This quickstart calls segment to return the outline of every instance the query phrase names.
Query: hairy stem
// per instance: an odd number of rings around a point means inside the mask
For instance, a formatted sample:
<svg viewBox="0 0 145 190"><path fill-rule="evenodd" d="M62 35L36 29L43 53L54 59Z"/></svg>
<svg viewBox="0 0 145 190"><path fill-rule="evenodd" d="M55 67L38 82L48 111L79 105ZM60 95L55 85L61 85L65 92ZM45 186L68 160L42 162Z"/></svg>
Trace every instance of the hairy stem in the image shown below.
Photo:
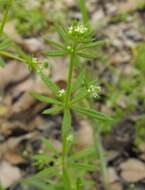
<svg viewBox="0 0 145 190"><path fill-rule="evenodd" d="M74 54L71 54L70 59L69 70L68 74L67 87L66 92L65 103L64 107L65 105L65 109L68 109L70 99L71 95L71 88L72 76L73 72L74 60Z"/></svg>
<svg viewBox="0 0 145 190"><path fill-rule="evenodd" d="M74 56L75 58L74 54L71 54L70 59L69 69L68 74L67 85L65 98L64 103L64 118L66 113L70 111L69 108L69 104L71 96L71 90L72 78L73 72L74 60ZM67 130L66 129L62 129L63 131L67 131L68 132L66 133L62 132L63 147L62 156L62 164L63 172L63 176L65 176L67 172L69 174L68 170L67 161L68 154L68 150L66 146L67 146L67 139L68 135L70 132L71 127L71 123L68 123L67 126L65 125L62 126L62 128L67 127ZM72 185L70 188L70 190L72 189Z"/></svg>

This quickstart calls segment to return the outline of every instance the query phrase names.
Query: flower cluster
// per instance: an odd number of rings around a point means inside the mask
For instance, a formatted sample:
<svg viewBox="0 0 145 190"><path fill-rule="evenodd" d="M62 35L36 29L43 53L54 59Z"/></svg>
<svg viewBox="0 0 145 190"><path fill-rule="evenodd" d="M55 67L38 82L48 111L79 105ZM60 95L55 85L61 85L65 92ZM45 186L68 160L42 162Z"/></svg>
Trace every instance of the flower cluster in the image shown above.
<svg viewBox="0 0 145 190"><path fill-rule="evenodd" d="M58 96L61 97L65 94L65 90L64 89L61 89L60 91L59 89Z"/></svg>
<svg viewBox="0 0 145 190"><path fill-rule="evenodd" d="M101 90L101 87L99 86L97 86L93 84L91 84L88 89L88 91L91 97L92 95L93 98L97 98L98 97Z"/></svg>
<svg viewBox="0 0 145 190"><path fill-rule="evenodd" d="M73 25L68 28L68 33L72 35L80 35L85 34L88 30L88 28L82 24L76 24L78 25Z"/></svg>

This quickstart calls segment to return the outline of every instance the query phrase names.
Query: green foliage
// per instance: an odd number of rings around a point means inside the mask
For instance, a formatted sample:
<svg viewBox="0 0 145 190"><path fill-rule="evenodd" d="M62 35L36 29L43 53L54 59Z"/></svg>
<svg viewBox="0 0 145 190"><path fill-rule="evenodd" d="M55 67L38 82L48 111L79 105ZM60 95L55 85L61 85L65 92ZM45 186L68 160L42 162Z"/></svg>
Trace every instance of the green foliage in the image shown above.
<svg viewBox="0 0 145 190"><path fill-rule="evenodd" d="M59 156L55 159L49 155L45 154L41 154L34 157L35 161L40 168L47 167L47 169L43 169L37 174L31 178L30 183L36 185L40 187L42 185L42 189L50 185L53 189L57 189L56 186L58 184L62 181L61 187L65 190L78 190L86 187L85 180L85 175L89 172L97 171L96 165L93 165L92 161L96 156L96 150L91 147L78 153L74 153L72 148L74 143L73 136L73 131L71 125L71 111L77 112L92 119L109 122L111 118L105 114L101 113L89 108L82 107L78 104L89 97L91 92L95 98L100 88L96 87L96 81L93 81L86 84L85 79L85 68L80 69L80 62L78 66L75 62L76 58L81 57L89 59L97 57L94 53L93 49L104 45L104 41L100 42L94 42L92 36L92 31L86 26L80 23L75 23L67 29L59 25L56 26L56 30L63 41L64 42L58 42L47 40L56 50L46 52L47 56L56 57L60 57L67 56L70 58L70 62L68 70L68 81L66 89L61 89L46 75L41 67L40 63L36 61L34 69L54 95L54 98L50 98L44 95L39 94L35 92L29 93L38 100L54 106L50 108L43 111L43 114L57 114L62 111L64 114L62 122L62 151ZM50 184L45 181L45 174L49 180L52 177L57 176L58 181L54 184ZM74 82L73 80L73 71L75 67L80 71ZM42 178L40 183L35 183L38 179L38 177ZM49 161L53 162L53 166L49 166ZM53 175L48 177L50 170ZM60 170L59 172L55 172L56 168ZM75 177L71 177L75 175ZM87 187L90 188L91 186Z"/></svg>
<svg viewBox="0 0 145 190"><path fill-rule="evenodd" d="M6 1L5 1L6 8L5 9L2 19L0 23L0 38L1 38L3 33L4 27L6 23L8 16L8 14L13 2L13 0L8 0ZM9 47L10 43L10 40L6 39L4 40L2 40L2 43L0 40L0 51L3 50L4 50ZM4 67L5 63L1 57L0 60L0 67ZM5 3L2 1L0 1L0 5L3 3Z"/></svg>
<svg viewBox="0 0 145 190"><path fill-rule="evenodd" d="M145 50L145 43L140 43L134 50L134 56L135 60L134 61L136 66L141 72L145 72L145 52L144 54Z"/></svg>
<svg viewBox="0 0 145 190"><path fill-rule="evenodd" d="M4 12L2 20L0 26L0 37L3 32L4 27L7 20L8 14L13 2L13 0L7 0L6 3L6 8Z"/></svg>
<svg viewBox="0 0 145 190"><path fill-rule="evenodd" d="M57 95L59 91L59 87L46 75L45 74L39 67L37 74L38 72L38 74L41 78L42 80L46 85L53 93Z"/></svg>
<svg viewBox="0 0 145 190"><path fill-rule="evenodd" d="M79 190L84 189L88 190L92 188L94 184L90 183L86 184L85 177L88 172L92 172L97 170L96 164L93 160L97 158L97 155L95 147L91 147L87 149L80 152L76 153L73 147L74 142L72 124L72 118L71 111L79 113L94 120L101 121L109 123L112 119L107 115L90 108L82 106L83 101L91 97L96 98L100 90L100 87L96 86L96 81L86 82L86 71L85 66L82 66L81 62L81 58L92 59L97 58L96 51L93 49L99 48L105 44L106 44L106 41L94 41L93 36L93 32L88 24L84 1L80 1L81 8L83 15L83 22L73 22L71 26L67 27L60 25L56 24L56 30L61 40L59 42L51 40L46 40L54 49L45 52L46 56L51 57L62 57L67 56L70 60L68 68L68 76L67 85L66 89L60 89L45 73L42 67L42 63L35 59L34 62L25 60L26 63L40 76L42 80L46 85L52 92L54 96L52 99L44 95L39 94L35 92L30 93L34 98L48 104L53 106L43 111L43 114L57 114L63 112L62 126L62 130L61 134L62 138L62 150L57 154L55 149L51 154L45 153L37 155L34 158L36 165L42 170L27 180L27 184L30 184L34 186L42 189L51 188L55 190L59 189L68 190ZM78 71L78 75L74 81L73 74L75 67ZM56 181L52 180L56 176ZM48 147L52 147L50 143ZM49 165L50 162L54 164Z"/></svg>
<svg viewBox="0 0 145 190"><path fill-rule="evenodd" d="M104 113L99 112L92 108L90 108L83 103L87 100L91 98L95 99L99 97L100 88L95 81L86 81L86 65L82 65L82 60L94 59L97 57L96 50L106 44L106 41L95 41L93 37L94 32L89 25L87 12L84 0L80 0L80 6L83 20L79 22L75 21L67 27L59 24L56 24L55 28L60 38L59 42L51 40L46 40L53 48L53 50L44 51L47 57L67 57L69 61L68 68L68 72L67 85L65 89L61 89L58 85L54 83L51 78L44 72L48 65L42 61L40 61L33 57L24 53L16 45L15 48L18 54L13 54L4 50L8 47L8 42L2 42L0 48L0 55L10 58L18 60L26 64L31 71L35 72L42 80L52 93L53 98L48 97L44 94L40 94L36 92L29 92L33 97L39 101L43 102L51 107L46 109L41 113L53 115L63 113L62 126L61 130L62 146L61 151L58 151L48 140L44 139L43 142L46 146L47 150L46 151L34 156L34 163L38 169L37 173L29 178L24 180L24 184L26 184L42 190L48 189L55 190L88 190L93 189L93 183L86 179L87 174L95 171L98 169L95 161L98 157L96 150L96 145L77 153L73 145L75 144L72 123L72 112L78 113L82 115L98 122L106 122L108 125L112 119ZM25 34L29 35L29 29L33 34L33 30L40 31L45 24L45 20L39 10L35 9L29 11L22 10L15 13L18 19L19 30L24 32ZM74 79L74 71L77 70L77 75ZM17 6L22 6L18 2ZM100 147L99 151L102 151ZM94 140L96 143L96 138Z"/></svg>
<svg viewBox="0 0 145 190"><path fill-rule="evenodd" d="M15 13L15 17L17 18L17 22L16 25L19 32L24 35L28 36L32 33L34 33L34 34L39 32L44 28L47 26L47 22L46 21L45 16L41 10L39 9L34 8L30 10L26 10L22 7L20 7L21 11L18 11ZM18 8L16 9L18 10Z"/></svg>
<svg viewBox="0 0 145 190"><path fill-rule="evenodd" d="M101 120L105 121L103 120L107 121L112 120L111 118L103 113L99 112L96 112L95 110L87 108L77 107L73 107L73 109L77 112L92 118L99 120Z"/></svg>

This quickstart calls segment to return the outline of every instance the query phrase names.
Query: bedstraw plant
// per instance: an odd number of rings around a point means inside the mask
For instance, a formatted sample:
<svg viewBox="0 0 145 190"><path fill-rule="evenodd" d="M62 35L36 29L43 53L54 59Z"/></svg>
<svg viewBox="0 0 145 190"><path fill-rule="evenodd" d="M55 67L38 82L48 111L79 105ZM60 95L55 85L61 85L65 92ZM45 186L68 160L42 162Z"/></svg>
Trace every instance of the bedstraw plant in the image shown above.
<svg viewBox="0 0 145 190"><path fill-rule="evenodd" d="M48 88L53 92L54 96L51 98L36 92L30 92L31 95L38 100L51 105L51 108L44 110L43 115L51 114L53 115L63 113L62 125L61 129L62 149L61 151L56 149L47 139L42 140L48 151L34 156L35 164L39 167L39 172L31 177L24 180L24 186L27 184L34 186L39 189L56 190L89 190L94 188L93 180L88 176L86 175L97 170L97 166L96 161L98 153L97 150L100 152L100 156L102 163L102 168L105 179L105 166L103 158L102 148L99 140L100 136L94 134L94 145L81 151L77 151L74 146L75 142L74 137L74 131L72 125L72 112L90 118L91 121L109 122L112 119L107 115L97 111L85 103L85 100L92 98L92 99L96 99L99 95L101 89L93 79L93 81L87 80L87 71L84 63L84 59L90 60L97 58L96 49L100 47L106 43L106 41L96 41L93 37L94 33L88 21L88 16L84 0L80 0L80 6L82 14L82 21L75 21L70 25L68 27L56 24L56 30L61 40L59 41L47 40L51 46L53 46L54 50L48 51L46 53L48 57L68 57L68 69L67 84L65 89L61 89L57 84L53 82L45 72L47 64L36 59L25 55L19 50L20 57L14 55L7 52L0 51L0 53L4 56L16 59L27 64L31 70L35 71L37 75L39 75ZM98 149L96 148L96 144L99 144ZM108 180L104 179L104 183ZM78 74L76 75L76 69ZM96 127L96 124L92 124ZM93 131L97 133L97 130Z"/></svg>
<svg viewBox="0 0 145 190"><path fill-rule="evenodd" d="M62 151L58 152L49 141L45 139L44 142L46 144L49 151L51 150L51 154L43 153L39 154L34 157L36 164L43 169L38 173L25 181L29 184L36 186L42 189L49 189L79 190L90 189L93 185L91 180L85 180L85 177L88 172L92 172L98 170L95 162L96 154L96 146L88 148L77 153L73 146L75 142L74 141L74 136L72 124L72 112L77 113L82 115L96 120L109 122L111 118L103 113L97 111L88 107L84 107L83 100L89 98L97 98L101 89L96 83L96 81L90 81L86 80L86 67L81 63L81 59L92 59L96 58L96 49L103 45L104 45L105 41L95 41L93 37L93 31L87 21L87 16L84 4L84 1L80 1L83 17L83 21L76 21L72 23L69 27L65 27L60 25L56 25L56 30L62 41L61 42L48 40L49 44L51 44L54 48L54 50L46 52L49 57L68 57L69 62L68 65L68 70L67 85L65 89L60 89L60 87L53 82L46 74L42 63L40 63L38 59L33 59L30 66L32 67L41 78L48 87L54 94L55 98L51 98L44 95L39 94L36 92L31 92L31 95L38 100L52 105L52 107L43 111L43 114L54 114L63 113L62 126L61 130L62 144ZM74 70L78 70L79 75L74 77ZM99 151L103 151L100 148ZM50 167L50 165L53 161L53 163Z"/></svg>

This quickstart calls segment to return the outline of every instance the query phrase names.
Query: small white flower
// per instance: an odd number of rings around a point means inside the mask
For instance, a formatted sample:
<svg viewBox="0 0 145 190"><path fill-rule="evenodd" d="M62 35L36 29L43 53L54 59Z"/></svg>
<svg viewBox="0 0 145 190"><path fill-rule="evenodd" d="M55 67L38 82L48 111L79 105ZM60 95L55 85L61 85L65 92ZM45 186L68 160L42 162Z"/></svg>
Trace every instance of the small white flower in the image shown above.
<svg viewBox="0 0 145 190"><path fill-rule="evenodd" d="M65 94L65 90L64 89L61 89L60 91L59 89L58 96L61 97Z"/></svg>
<svg viewBox="0 0 145 190"><path fill-rule="evenodd" d="M97 98L99 95L100 90L101 92L101 87L99 86L93 85L93 84L89 86L88 91L90 95L94 98Z"/></svg>
<svg viewBox="0 0 145 190"><path fill-rule="evenodd" d="M71 34L76 34L80 35L85 34L88 30L89 29L82 24L79 24L75 26L70 26L68 29L68 33Z"/></svg>
<svg viewBox="0 0 145 190"><path fill-rule="evenodd" d="M78 25L74 30L76 32L80 33L81 34L85 34L83 33L87 32L87 28L81 24L82 25Z"/></svg>

